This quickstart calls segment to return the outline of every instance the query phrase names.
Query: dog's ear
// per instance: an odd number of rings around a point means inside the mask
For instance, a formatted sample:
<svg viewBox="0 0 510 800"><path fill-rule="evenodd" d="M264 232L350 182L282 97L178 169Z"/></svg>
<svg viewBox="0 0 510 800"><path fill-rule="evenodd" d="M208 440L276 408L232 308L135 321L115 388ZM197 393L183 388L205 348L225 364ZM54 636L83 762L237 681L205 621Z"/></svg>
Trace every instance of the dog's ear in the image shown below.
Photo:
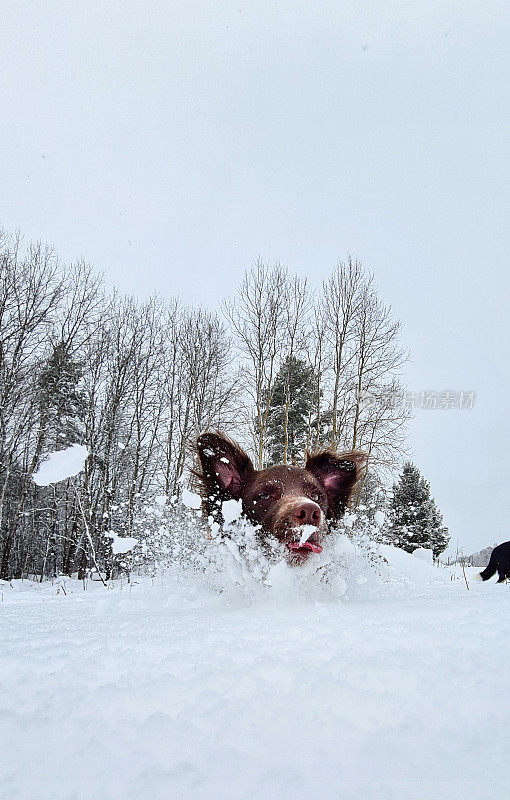
<svg viewBox="0 0 510 800"><path fill-rule="evenodd" d="M353 489L366 464L366 455L357 451L352 451L339 454L332 451L327 450L314 454L307 454L305 468L313 474L322 485L326 493L328 501L327 518L338 518L344 513Z"/></svg>
<svg viewBox="0 0 510 800"><path fill-rule="evenodd" d="M235 443L231 441L221 434L211 433L205 433L198 438L197 445L202 471L200 476L208 495L221 500L230 499L239 499L246 484L253 476L255 472L253 465L248 455Z"/></svg>

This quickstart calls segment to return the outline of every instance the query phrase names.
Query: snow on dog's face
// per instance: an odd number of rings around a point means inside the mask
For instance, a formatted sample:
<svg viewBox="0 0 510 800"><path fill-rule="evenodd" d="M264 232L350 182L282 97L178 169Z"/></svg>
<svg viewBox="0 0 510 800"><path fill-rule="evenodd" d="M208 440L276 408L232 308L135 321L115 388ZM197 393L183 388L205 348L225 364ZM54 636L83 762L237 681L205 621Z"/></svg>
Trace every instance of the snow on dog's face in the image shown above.
<svg viewBox="0 0 510 800"><path fill-rule="evenodd" d="M236 444L221 434L207 433L198 438L198 452L202 469L200 476L204 489L204 505L206 513L221 523L221 503L230 499L241 500L244 515L264 533L275 537L286 545L287 560L291 563L297 564L322 551L322 541L327 532L326 520L339 518L343 514L365 459L364 455L355 451L339 454L329 450L307 455L305 467L281 465L257 471L246 453Z"/></svg>

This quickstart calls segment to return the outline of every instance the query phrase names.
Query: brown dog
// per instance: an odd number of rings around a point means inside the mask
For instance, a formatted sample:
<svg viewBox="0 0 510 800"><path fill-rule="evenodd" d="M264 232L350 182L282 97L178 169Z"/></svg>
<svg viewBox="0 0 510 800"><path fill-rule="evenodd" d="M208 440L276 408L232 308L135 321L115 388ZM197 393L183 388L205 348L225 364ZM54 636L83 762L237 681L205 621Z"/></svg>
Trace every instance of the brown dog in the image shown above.
<svg viewBox="0 0 510 800"><path fill-rule="evenodd" d="M217 522L222 522L221 505L225 500L241 500L244 516L259 528L262 537L272 536L286 545L290 562L300 563L311 555L322 551L321 543L328 530L326 521L338 519L344 513L355 485L364 466L366 456L356 450L339 454L329 450L307 455L305 467L282 465L256 471L247 454L235 443L219 433L205 433L198 438L197 446L202 472L197 474L203 484L205 512Z"/></svg>

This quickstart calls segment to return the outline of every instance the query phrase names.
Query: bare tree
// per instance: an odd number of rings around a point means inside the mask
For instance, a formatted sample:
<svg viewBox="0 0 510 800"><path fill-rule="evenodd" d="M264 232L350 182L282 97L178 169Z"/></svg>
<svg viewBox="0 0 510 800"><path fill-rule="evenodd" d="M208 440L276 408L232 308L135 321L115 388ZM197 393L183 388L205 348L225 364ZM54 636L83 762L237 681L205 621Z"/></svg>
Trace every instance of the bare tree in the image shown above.
<svg viewBox="0 0 510 800"><path fill-rule="evenodd" d="M254 432L256 453L259 467L263 467L265 454L265 435L268 415L270 410L274 381L281 355L281 348L285 345L286 329L286 310L288 299L288 272L278 264L271 268L259 261L245 274L235 298L225 302L224 310L234 332L235 340L243 365L243 374L246 391L254 406L255 428Z"/></svg>
<svg viewBox="0 0 510 800"><path fill-rule="evenodd" d="M63 281L59 273L58 263L51 250L40 245L31 245L23 255L19 238L11 240L5 238L0 255L0 534L2 538L0 566L0 577L8 576L12 547L18 545L15 571L19 572L24 553L22 541L16 542L23 507L31 487L30 476L38 463L44 443L44 431L38 423L37 406L37 374L48 348L51 333L63 291ZM7 501L10 506L8 517L4 514Z"/></svg>
<svg viewBox="0 0 510 800"><path fill-rule="evenodd" d="M401 395L399 379L400 371L409 354L400 346L401 322L393 320L390 308L385 306L377 296L371 280L361 290L354 327L355 333L354 392L350 394L353 401L351 409L351 438L348 446L365 449L372 464L390 469L405 453L404 446L408 411L399 400Z"/></svg>
<svg viewBox="0 0 510 800"><path fill-rule="evenodd" d="M322 429L324 421L323 400L325 385L325 377L328 365L326 332L327 320L323 304L317 303L315 307L309 335L306 342L306 354L307 362L311 368L315 385L313 406L309 408L306 450L310 451L317 450L324 441Z"/></svg>
<svg viewBox="0 0 510 800"><path fill-rule="evenodd" d="M166 432L166 467L165 490L169 496L179 494L179 485L186 467L194 466L196 437L204 430L232 425L238 409L239 389L232 363L231 343L226 331L216 315L201 309L183 311L170 331L170 346L167 360L169 415Z"/></svg>
<svg viewBox="0 0 510 800"><path fill-rule="evenodd" d="M333 380L331 392L331 446L335 447L339 445L346 422L346 408L345 401L351 389L351 379L355 345L355 320L360 301L360 295L365 278L361 263L349 257L347 262L339 262L328 279L323 283L322 304L323 334L328 342Z"/></svg>

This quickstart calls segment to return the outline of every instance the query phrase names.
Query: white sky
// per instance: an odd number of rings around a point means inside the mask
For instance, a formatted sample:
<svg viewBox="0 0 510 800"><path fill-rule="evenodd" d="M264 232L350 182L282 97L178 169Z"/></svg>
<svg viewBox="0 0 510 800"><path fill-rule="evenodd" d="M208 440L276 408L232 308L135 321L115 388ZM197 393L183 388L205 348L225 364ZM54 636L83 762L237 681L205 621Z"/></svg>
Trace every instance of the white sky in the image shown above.
<svg viewBox="0 0 510 800"><path fill-rule="evenodd" d="M52 243L65 260L83 256L105 272L109 282L135 294L158 292L213 307L236 286L243 271L259 256L268 261L278 260L319 284L337 260L351 253L375 272L381 295L405 325L403 342L414 354L406 376L414 390L472 389L478 393L474 411L419 411L411 429L415 461L427 478L453 536L467 551L510 538L506 517L509 443L507 410L510 399L507 352L509 344L509 148L510 8L506 2L395 1L271 2L70 2L3 0L0 33L0 225Z"/></svg>

